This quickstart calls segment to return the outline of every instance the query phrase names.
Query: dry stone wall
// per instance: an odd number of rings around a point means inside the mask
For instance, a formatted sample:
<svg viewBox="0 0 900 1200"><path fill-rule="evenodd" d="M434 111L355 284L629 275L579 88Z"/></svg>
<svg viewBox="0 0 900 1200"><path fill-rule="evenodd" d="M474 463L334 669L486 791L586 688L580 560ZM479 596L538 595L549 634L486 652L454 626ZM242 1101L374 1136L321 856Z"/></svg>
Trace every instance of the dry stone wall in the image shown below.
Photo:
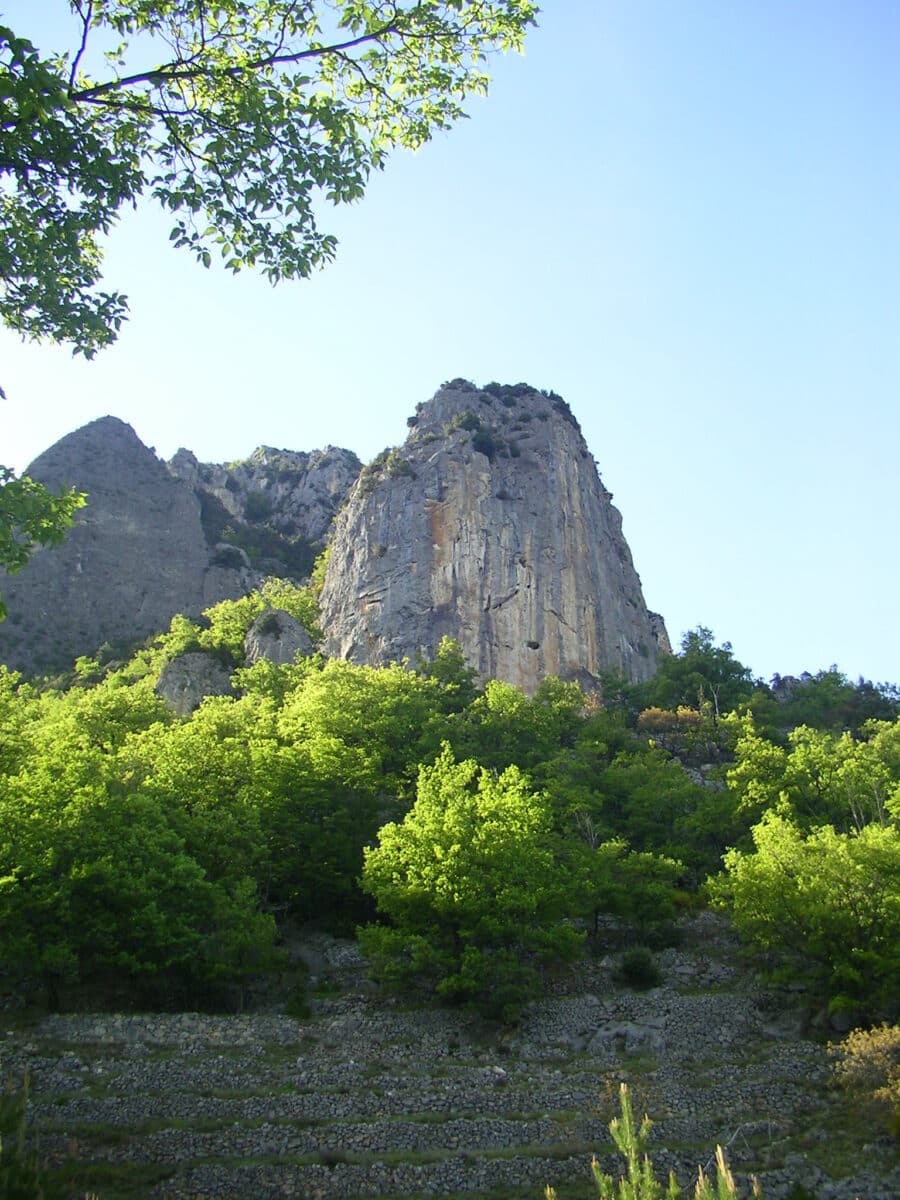
<svg viewBox="0 0 900 1200"><path fill-rule="evenodd" d="M629 1083L637 1111L655 1119L650 1150L657 1169L687 1185L718 1144L725 1145L745 1196L750 1173L759 1174L766 1200L784 1200L799 1186L819 1200L895 1200L900 1190L894 1141L857 1118L846 1100L829 1088L826 1045L804 1035L795 995L764 992L739 960L735 940L720 919L705 913L683 924L684 944L660 954L663 985L640 994L617 985L614 957L592 959L556 979L516 1028L493 1028L453 1010L396 1005L370 989L354 945L314 935L311 1013L300 1020L275 1012L239 1016L90 1014L50 1016L34 1024L0 1011L0 1063L4 1076L31 1076L31 1120L51 1164L80 1164L82 1188L106 1194L103 1181L115 1169L119 1194L169 1200L274 1200L285 1197L485 1196L495 1186L507 1197L538 1198L550 1182L561 1196L587 1194L593 1153L609 1173L620 1169L607 1129L621 1079Z"/></svg>

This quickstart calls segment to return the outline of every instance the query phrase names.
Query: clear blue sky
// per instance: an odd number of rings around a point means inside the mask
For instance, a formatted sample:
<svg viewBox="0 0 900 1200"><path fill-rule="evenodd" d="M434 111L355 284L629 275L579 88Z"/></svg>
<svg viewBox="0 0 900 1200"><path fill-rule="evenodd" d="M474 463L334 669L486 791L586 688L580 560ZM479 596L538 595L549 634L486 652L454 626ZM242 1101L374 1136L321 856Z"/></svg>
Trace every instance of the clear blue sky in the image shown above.
<svg viewBox="0 0 900 1200"><path fill-rule="evenodd" d="M106 282L129 293L132 317L117 346L90 363L0 333L0 378L9 399L0 408L0 460L20 469L56 439L94 417L115 413L166 458L185 445L207 462L243 458L261 443L306 451L329 443L349 447L365 459L406 436L405 418L447 378L530 382L567 398L620 509L648 605L664 614L672 639L704 623L762 677L838 665L850 675L899 681L900 443L900 5L892 0L549 0L523 55L496 62L492 94L470 106L472 118L416 155L396 156L356 207L334 211L331 226L342 241L337 262L312 280L272 289L259 278L204 271L168 247L166 219L147 205L124 219L109 242ZM15 29L48 49L68 13L64 0L0 0L0 10Z"/></svg>

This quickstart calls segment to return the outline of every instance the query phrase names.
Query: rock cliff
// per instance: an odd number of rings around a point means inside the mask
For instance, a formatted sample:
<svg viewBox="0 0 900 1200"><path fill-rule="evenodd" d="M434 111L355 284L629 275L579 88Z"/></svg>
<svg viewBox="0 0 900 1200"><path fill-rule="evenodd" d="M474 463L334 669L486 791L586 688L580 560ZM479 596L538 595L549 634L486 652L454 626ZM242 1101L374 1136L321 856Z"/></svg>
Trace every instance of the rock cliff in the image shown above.
<svg viewBox="0 0 900 1200"><path fill-rule="evenodd" d="M10 617L0 625L0 662L28 673L68 670L78 655L92 655L106 643L117 653L166 628L175 612L194 617L216 601L241 595L269 575L303 579L328 535L332 547L321 601L327 653L369 665L432 654L444 634L458 639L469 662L483 678L498 677L531 692L548 673L591 685L603 668L616 668L635 681L652 675L659 651L669 649L662 620L647 610L620 523L573 415L561 397L522 385L477 387L458 379L417 408L404 446L385 452L363 470L353 452L332 447L311 454L261 447L242 463L204 464L185 449L166 465L119 419L104 417L64 438L34 462L27 473L52 486L73 485L89 496L62 548L37 553L17 576L0 578Z"/></svg>
<svg viewBox="0 0 900 1200"><path fill-rule="evenodd" d="M359 460L350 452L333 448L307 455L261 447L244 463L222 466L199 463L189 451L180 451L169 465L162 463L125 422L106 416L63 438L31 464L26 473L51 487L74 486L89 497L61 548L39 551L16 576L0 575L0 588L8 604L9 618L0 625L0 662L28 673L68 670L78 655L92 655L106 642L115 650L130 647L165 627L177 611L193 618L217 600L241 596L269 574L300 579L307 575L335 512L359 470Z"/></svg>
<svg viewBox="0 0 900 1200"><path fill-rule="evenodd" d="M498 677L531 692L548 673L590 685L604 668L616 668L635 681L650 677L668 644L662 620L647 610L611 494L603 487L576 420L562 398L521 385L476 387L460 379L445 386L409 420L410 432L403 446L381 455L362 472L334 526L322 600L327 653L368 664L432 654L444 634L457 638L469 663L485 678Z"/></svg>

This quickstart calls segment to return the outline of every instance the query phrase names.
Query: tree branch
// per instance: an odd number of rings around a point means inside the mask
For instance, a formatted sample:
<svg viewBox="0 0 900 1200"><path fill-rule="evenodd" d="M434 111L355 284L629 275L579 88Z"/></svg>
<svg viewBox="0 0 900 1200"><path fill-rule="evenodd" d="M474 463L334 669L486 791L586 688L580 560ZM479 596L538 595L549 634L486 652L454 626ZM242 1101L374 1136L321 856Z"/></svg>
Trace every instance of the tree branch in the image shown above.
<svg viewBox="0 0 900 1200"><path fill-rule="evenodd" d="M80 0L77 1L76 8L82 20L82 33L80 45L73 62L69 78L69 92L73 90L79 64L85 52L91 20L93 15L93 0L88 0L86 13L82 12Z"/></svg>
<svg viewBox="0 0 900 1200"><path fill-rule="evenodd" d="M187 68L183 59L144 72L140 72L78 91L70 92L70 98L76 102L93 101L105 94L126 89L142 83L149 83L155 86L171 81L188 80L206 76L233 79L262 68L299 62L312 58L321 58L330 55L343 55L358 46L381 40L392 33L402 33L395 24L388 24L375 31L341 43L314 47L286 54L273 53L243 65L213 70L203 67Z"/></svg>

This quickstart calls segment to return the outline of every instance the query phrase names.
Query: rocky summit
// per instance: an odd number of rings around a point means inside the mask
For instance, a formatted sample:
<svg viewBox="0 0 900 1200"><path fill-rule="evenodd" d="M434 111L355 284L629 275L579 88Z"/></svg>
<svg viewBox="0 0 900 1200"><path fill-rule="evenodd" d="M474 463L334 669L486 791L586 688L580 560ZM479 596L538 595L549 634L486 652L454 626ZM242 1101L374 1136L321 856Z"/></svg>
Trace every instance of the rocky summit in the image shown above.
<svg viewBox="0 0 900 1200"><path fill-rule="evenodd" d="M38 551L18 574L0 579L10 615L0 626L0 661L25 673L67 671L79 655L93 655L103 644L125 653L151 634L165 629L176 612L194 618L216 601L240 597L270 575L299 580L307 576L336 512L362 465L352 452L334 448L307 454L260 447L246 461L227 465L201 464L190 451L180 450L168 465L140 441L132 427L113 417L103 417L68 435L34 461L25 473L54 489L74 486L88 496L61 548Z"/></svg>
<svg viewBox="0 0 900 1200"><path fill-rule="evenodd" d="M636 681L652 676L658 655L669 648L662 619L646 608L618 512L602 482L574 415L561 397L523 384L475 386L455 379L416 409L404 445L384 452L364 469L351 451L331 447L310 453L261 447L242 463L205 464L183 448L166 464L117 418L104 417L65 437L33 463L26 473L51 487L74 486L89 496L62 548L39 551L18 575L0 579L10 618L0 626L0 661L25 673L62 671L104 645L123 652L167 625L176 612L195 618L212 603L241 595L271 575L303 580L327 541L330 552L321 601L326 654L372 665L433 655L444 635L455 638L481 678L500 678L531 693L546 674L590 685L609 667Z"/></svg>
<svg viewBox="0 0 900 1200"><path fill-rule="evenodd" d="M469 664L484 678L502 678L531 694L544 676L553 675L591 685L602 670L612 667L634 681L653 675L658 654L669 649L662 618L647 610L621 523L571 410L560 397L524 385L476 387L461 379L446 385L410 419L410 432L403 446L381 455L361 473L334 525L322 599L322 622L329 654L368 664L432 655L444 634L457 639Z"/></svg>

